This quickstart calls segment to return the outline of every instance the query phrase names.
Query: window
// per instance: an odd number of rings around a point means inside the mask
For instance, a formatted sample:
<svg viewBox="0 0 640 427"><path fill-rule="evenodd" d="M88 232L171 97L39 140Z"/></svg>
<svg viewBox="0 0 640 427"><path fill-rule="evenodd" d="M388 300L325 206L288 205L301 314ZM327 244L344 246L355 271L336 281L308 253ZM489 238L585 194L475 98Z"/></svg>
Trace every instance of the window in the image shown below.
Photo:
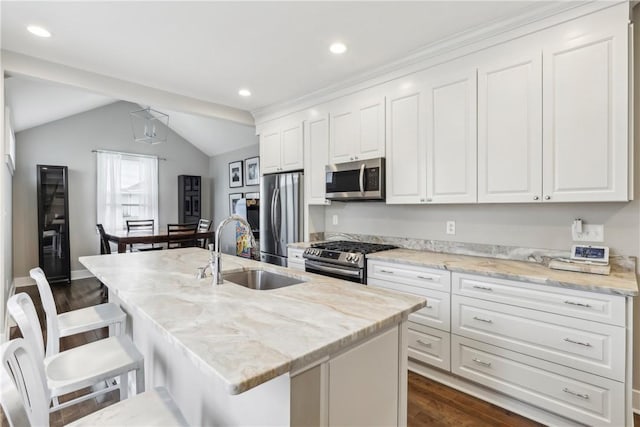
<svg viewBox="0 0 640 427"><path fill-rule="evenodd" d="M157 157L130 154L98 151L97 156L97 223L101 223L107 230L126 230L126 220L133 219L154 219L158 224L158 192L157 188L158 176L157 172L158 168Z"/></svg>

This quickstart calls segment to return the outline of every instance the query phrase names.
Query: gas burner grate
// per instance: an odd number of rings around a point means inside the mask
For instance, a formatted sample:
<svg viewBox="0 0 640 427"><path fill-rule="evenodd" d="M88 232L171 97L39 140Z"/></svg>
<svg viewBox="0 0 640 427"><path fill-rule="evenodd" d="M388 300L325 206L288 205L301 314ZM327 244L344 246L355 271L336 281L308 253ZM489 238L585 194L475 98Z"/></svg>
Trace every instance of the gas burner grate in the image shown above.
<svg viewBox="0 0 640 427"><path fill-rule="evenodd" d="M370 243L354 241L334 241L330 242L323 242L310 245L313 247L326 250L366 254L397 248L393 245Z"/></svg>

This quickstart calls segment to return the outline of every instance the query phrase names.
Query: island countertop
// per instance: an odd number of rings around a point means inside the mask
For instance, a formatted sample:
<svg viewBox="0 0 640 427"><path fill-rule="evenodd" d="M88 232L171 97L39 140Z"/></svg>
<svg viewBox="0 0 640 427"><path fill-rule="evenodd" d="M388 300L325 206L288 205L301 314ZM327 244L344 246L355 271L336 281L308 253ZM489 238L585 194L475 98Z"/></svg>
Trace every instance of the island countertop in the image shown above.
<svg viewBox="0 0 640 427"><path fill-rule="evenodd" d="M543 263L521 261L474 256L406 249L395 249L367 255L367 259L381 261L396 262L463 273L478 274L497 278L515 280L522 280L537 284L619 295L628 296L634 296L638 294L638 288L635 271L635 257L611 256L611 275L602 275L556 270L551 269Z"/></svg>
<svg viewBox="0 0 640 427"><path fill-rule="evenodd" d="M202 369L203 375L215 375L225 381L230 394L238 394L276 377L305 367L401 322L409 314L425 305L425 298L383 290L241 258L222 255L222 272L259 269L307 279L306 283L272 290L254 290L230 283L213 286L210 278L196 279L196 269L208 264L209 252L198 248L181 249L80 257L80 262L128 307L151 322L167 339L170 344L177 346Z"/></svg>

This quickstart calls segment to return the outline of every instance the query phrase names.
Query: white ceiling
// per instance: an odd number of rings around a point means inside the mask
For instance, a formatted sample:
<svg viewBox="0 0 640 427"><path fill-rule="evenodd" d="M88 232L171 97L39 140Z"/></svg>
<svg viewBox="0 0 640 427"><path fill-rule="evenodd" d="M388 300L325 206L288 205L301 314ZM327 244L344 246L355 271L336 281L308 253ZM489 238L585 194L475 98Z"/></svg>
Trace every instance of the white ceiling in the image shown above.
<svg viewBox="0 0 640 427"><path fill-rule="evenodd" d="M336 83L405 56L433 42L473 28L523 13L546 3L538 1L453 1L303 2L231 2L125 1L103 2L90 1L70 2L1 1L2 48L54 62L187 96L250 111L300 96ZM31 24L44 25L53 35L48 39L34 37L24 29ZM329 43L339 39L347 43L349 51L341 57L328 53ZM236 95L240 87L249 88L253 94L249 99Z"/></svg>

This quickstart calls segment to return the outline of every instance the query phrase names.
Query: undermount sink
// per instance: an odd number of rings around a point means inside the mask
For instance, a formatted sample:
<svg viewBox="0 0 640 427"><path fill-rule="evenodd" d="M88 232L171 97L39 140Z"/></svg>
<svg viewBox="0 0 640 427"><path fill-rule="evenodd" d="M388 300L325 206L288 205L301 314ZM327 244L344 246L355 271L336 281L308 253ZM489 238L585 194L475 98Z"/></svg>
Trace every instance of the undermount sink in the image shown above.
<svg viewBox="0 0 640 427"><path fill-rule="evenodd" d="M295 278L280 274L262 270L244 270L246 271L232 272L223 274L223 280L252 289L261 290L270 290L302 283L306 281L305 279Z"/></svg>

